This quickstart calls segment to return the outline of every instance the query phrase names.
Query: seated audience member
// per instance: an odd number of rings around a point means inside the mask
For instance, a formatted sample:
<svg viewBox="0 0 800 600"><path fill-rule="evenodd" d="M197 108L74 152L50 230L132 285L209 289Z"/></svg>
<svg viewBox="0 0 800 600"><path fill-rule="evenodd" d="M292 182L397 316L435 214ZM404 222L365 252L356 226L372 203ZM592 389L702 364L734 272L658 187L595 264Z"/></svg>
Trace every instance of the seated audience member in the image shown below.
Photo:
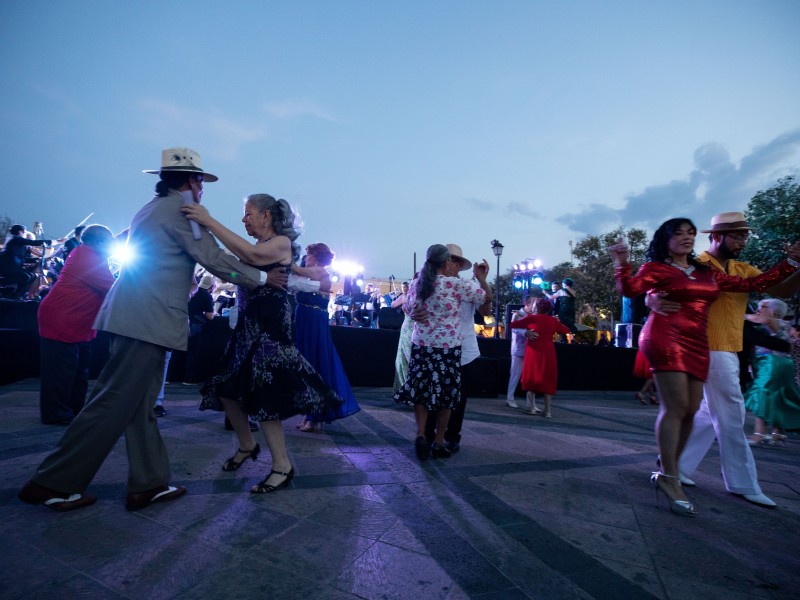
<svg viewBox="0 0 800 600"><path fill-rule="evenodd" d="M90 361L90 343L96 334L92 326L101 305L114 280L108 265L108 256L113 236L106 227L99 225L90 225L83 234L84 243L73 250L62 271L58 280L42 301L37 312L40 338L40 412L42 422L48 424L68 424L83 406L88 384L88 373Z"/></svg>

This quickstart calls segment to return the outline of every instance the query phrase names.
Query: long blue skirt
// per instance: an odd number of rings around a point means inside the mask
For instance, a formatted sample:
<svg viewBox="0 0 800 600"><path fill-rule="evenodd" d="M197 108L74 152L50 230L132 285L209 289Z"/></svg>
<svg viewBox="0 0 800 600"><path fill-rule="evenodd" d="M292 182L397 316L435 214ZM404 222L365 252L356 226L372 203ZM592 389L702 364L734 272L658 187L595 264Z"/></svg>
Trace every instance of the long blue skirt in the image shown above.
<svg viewBox="0 0 800 600"><path fill-rule="evenodd" d="M345 402L326 412L307 415L309 420L317 422L323 421L327 423L352 415L360 410L337 352L333 344L327 311L319 308L297 303L295 314L295 331L296 345L301 353L320 375L324 382L334 390Z"/></svg>

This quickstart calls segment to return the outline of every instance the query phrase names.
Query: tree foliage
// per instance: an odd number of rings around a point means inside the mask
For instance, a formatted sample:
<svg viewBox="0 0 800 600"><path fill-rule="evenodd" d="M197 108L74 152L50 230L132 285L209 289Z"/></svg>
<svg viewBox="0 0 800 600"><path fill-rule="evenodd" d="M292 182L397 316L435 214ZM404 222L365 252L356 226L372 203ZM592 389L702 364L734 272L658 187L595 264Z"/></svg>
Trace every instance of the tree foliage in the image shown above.
<svg viewBox="0 0 800 600"><path fill-rule="evenodd" d="M613 261L607 248L619 239L625 240L630 248L630 254L634 269L642 262L648 243L648 236L644 230L636 228L625 229L621 227L610 232L599 235L589 235L577 242L572 253L578 262L570 276L574 281L579 304L583 304L597 321L613 316L617 319L621 312L621 298L616 289L613 274Z"/></svg>
<svg viewBox="0 0 800 600"><path fill-rule="evenodd" d="M796 183L794 177L790 176L779 180L776 186L765 191L760 191L753 196L748 205L745 214L749 225L754 228L754 232L740 258L764 270L774 265L785 257L784 244L800 240L800 184Z"/></svg>
<svg viewBox="0 0 800 600"><path fill-rule="evenodd" d="M800 186L792 175L780 179L775 187L756 193L748 204L745 214L749 225L754 228L753 235L741 255L741 259L763 270L769 268L785 258L784 244L800 240ZM789 302L795 316L800 312L800 294L796 294Z"/></svg>

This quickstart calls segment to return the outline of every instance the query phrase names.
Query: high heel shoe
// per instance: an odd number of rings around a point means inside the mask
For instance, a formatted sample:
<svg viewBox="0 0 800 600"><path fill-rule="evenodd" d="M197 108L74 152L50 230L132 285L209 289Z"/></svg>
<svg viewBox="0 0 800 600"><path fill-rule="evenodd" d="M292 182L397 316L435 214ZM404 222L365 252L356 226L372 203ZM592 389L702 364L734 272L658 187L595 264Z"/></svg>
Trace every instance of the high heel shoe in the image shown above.
<svg viewBox="0 0 800 600"><path fill-rule="evenodd" d="M646 405L648 403L647 402L643 393L641 392L635 392L635 397L642 405Z"/></svg>
<svg viewBox="0 0 800 600"><path fill-rule="evenodd" d="M680 516L695 517L697 513L692 503L687 500L675 500L669 497L665 490L657 483L661 477L678 480L678 485L681 485L678 477L665 474L661 472L654 472L651 477L651 481L654 485L656 496L656 503L658 507L658 495L659 491L664 494L668 501L671 512Z"/></svg>
<svg viewBox="0 0 800 600"><path fill-rule="evenodd" d="M297 427L301 432L315 432L317 428L317 423L313 421L306 421ZM320 429L322 428L320 422L319 424Z"/></svg>
<svg viewBox="0 0 800 600"><path fill-rule="evenodd" d="M274 492L280 488L288 486L289 483L294 475L294 470L292 466L288 472L282 472L271 470L267 477L251 489L251 493L258 493L262 494ZM272 474L286 477L283 481L276 485L267 484L267 481Z"/></svg>
<svg viewBox="0 0 800 600"><path fill-rule="evenodd" d="M249 451L240 449L238 449L234 456L224 462L221 470L228 472L238 470L247 459L250 458L255 462L260 451L260 447L257 442L253 449ZM238 454L246 455L239 461L235 460Z"/></svg>
<svg viewBox="0 0 800 600"><path fill-rule="evenodd" d="M452 455L451 451L444 446L440 445L436 442L432 442L430 449L431 455L434 458L448 458Z"/></svg>
<svg viewBox="0 0 800 600"><path fill-rule="evenodd" d="M763 445L770 445L774 444L774 435L764 434L754 432L750 438L748 438L748 445L753 447Z"/></svg>

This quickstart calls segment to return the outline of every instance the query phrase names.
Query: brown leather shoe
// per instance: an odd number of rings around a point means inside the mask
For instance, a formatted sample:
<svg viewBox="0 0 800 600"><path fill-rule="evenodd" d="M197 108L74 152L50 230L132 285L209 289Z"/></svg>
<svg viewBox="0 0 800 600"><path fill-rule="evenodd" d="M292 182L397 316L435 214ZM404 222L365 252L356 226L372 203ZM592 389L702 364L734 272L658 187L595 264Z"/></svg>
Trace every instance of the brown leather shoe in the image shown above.
<svg viewBox="0 0 800 600"><path fill-rule="evenodd" d="M56 511L64 512L78 509L96 503L96 497L90 494L80 493L69 494L49 489L36 483L29 481L24 486L18 494L18 498L24 502L31 504L42 504Z"/></svg>
<svg viewBox="0 0 800 600"><path fill-rule="evenodd" d="M186 487L165 485L147 491L135 493L128 493L126 499L126 510L133 511L144 508L153 503L172 501L184 495L187 491Z"/></svg>

